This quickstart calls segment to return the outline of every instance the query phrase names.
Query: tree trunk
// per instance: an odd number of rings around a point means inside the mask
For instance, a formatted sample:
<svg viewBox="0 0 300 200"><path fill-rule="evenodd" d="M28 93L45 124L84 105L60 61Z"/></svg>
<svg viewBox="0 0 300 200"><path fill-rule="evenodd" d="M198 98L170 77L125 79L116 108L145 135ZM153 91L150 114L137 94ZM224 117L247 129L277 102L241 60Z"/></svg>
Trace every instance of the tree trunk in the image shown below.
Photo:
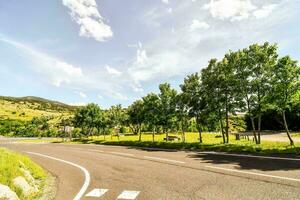
<svg viewBox="0 0 300 200"><path fill-rule="evenodd" d="M246 96L247 102L248 113L249 113L251 121L253 135L256 145L257 143L257 138L255 124L254 118L252 114L251 113L250 105L250 101L248 97L249 96Z"/></svg>
<svg viewBox="0 0 300 200"><path fill-rule="evenodd" d="M202 136L202 132L200 126L198 129L199 139L199 143L203 143Z"/></svg>
<svg viewBox="0 0 300 200"><path fill-rule="evenodd" d="M258 137L257 144L261 144L261 115L259 112L258 121L258 133L257 131L258 135L257 134Z"/></svg>
<svg viewBox="0 0 300 200"><path fill-rule="evenodd" d="M226 142L225 138L224 129L222 117L220 108L219 111L219 117L221 128L221 130L223 141L224 144Z"/></svg>
<svg viewBox="0 0 300 200"><path fill-rule="evenodd" d="M225 108L226 112L226 130L225 128L226 136L226 143L229 143L229 114L228 103L228 99L226 94Z"/></svg>
<svg viewBox="0 0 300 200"><path fill-rule="evenodd" d="M254 119L252 116L250 117L251 121L252 127L254 139L256 144L258 143L256 132Z"/></svg>
<svg viewBox="0 0 300 200"><path fill-rule="evenodd" d="M282 113L284 125L286 132L290 142L290 146L291 144L293 147L294 143L294 142L292 138L291 137L288 127L286 119L285 111L282 112Z"/></svg>
<svg viewBox="0 0 300 200"><path fill-rule="evenodd" d="M257 92L258 100L258 137L257 144L261 144L261 98L260 93L260 89L258 86L258 94Z"/></svg>
<svg viewBox="0 0 300 200"><path fill-rule="evenodd" d="M152 132L152 142L154 142L155 133L155 129L153 129Z"/></svg>
<svg viewBox="0 0 300 200"><path fill-rule="evenodd" d="M168 134L169 136L167 129L164 129L164 130L166 134L166 141L168 141Z"/></svg>
<svg viewBox="0 0 300 200"><path fill-rule="evenodd" d="M139 135L139 142L141 142L141 134L142 136L141 130L138 131Z"/></svg>

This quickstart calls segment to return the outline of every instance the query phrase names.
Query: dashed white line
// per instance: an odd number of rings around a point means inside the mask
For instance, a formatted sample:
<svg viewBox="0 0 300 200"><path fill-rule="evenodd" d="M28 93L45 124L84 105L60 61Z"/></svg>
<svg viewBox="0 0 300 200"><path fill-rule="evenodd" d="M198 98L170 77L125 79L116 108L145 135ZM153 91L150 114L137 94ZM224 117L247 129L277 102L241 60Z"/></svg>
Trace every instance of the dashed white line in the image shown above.
<svg viewBox="0 0 300 200"><path fill-rule="evenodd" d="M300 161L300 158L288 158L280 157L264 156L249 155L237 154L230 153L216 152L200 152L197 154L204 154L219 155L232 156L236 157L240 157L257 158L269 159L278 160L283 160L296 161Z"/></svg>
<svg viewBox="0 0 300 200"><path fill-rule="evenodd" d="M215 169L220 170L233 172L245 174L252 175L261 176L266 177L279 179L293 181L300 182L300 179L291 178L278 176L265 174L253 172L250 172L238 170L225 168L220 167L208 166L204 166L207 168Z"/></svg>
<svg viewBox="0 0 300 200"><path fill-rule="evenodd" d="M175 163L184 164L185 162L174 160L157 157L145 156L143 157L145 158L155 160L157 160L169 162Z"/></svg>
<svg viewBox="0 0 300 200"><path fill-rule="evenodd" d="M58 161L71 165L78 168L83 171L85 176L85 180L83 185L80 190L77 194L73 199L74 200L80 200L84 195L90 183L90 175L88 171L88 170L81 166L77 164L73 163L72 162L61 159L46 155L38 153L32 152L26 152L26 153L38 156L47 158Z"/></svg>
<svg viewBox="0 0 300 200"><path fill-rule="evenodd" d="M109 189L101 189L95 188L97 189L94 189L87 194L86 193L86 197L98 197L98 198L104 195L108 190Z"/></svg>
<svg viewBox="0 0 300 200"><path fill-rule="evenodd" d="M104 153L104 151L100 150L93 149L89 149L77 148L71 148L77 150L82 150L87 151L85 150L95 152Z"/></svg>
<svg viewBox="0 0 300 200"><path fill-rule="evenodd" d="M132 200L137 199L135 198L139 195L140 191L133 191L125 190L116 198L119 199L128 200Z"/></svg>
<svg viewBox="0 0 300 200"><path fill-rule="evenodd" d="M129 156L133 157L135 155L133 154L128 153L116 152L109 152L109 153L117 155L128 156Z"/></svg>

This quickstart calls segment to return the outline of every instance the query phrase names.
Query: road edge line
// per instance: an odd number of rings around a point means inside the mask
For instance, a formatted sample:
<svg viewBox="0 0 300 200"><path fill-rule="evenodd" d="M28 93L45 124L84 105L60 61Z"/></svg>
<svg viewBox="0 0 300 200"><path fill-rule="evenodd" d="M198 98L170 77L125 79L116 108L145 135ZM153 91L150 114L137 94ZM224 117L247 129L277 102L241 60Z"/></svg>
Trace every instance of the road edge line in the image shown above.
<svg viewBox="0 0 300 200"><path fill-rule="evenodd" d="M90 175L87 169L79 165L72 162L61 159L46 155L38 153L27 151L26 153L38 156L47 158L58 161L65 163L78 168L82 171L84 172L85 178L84 183L81 188L80 190L73 199L74 200L80 200L84 195L89 186L90 182Z"/></svg>
<svg viewBox="0 0 300 200"><path fill-rule="evenodd" d="M252 175L260 176L265 177L279 179L291 181L300 182L300 179L298 179L286 177L274 175L265 174L253 172L242 171L240 170L232 169L220 167L208 166L203 166L207 168L220 170L233 172L238 173Z"/></svg>

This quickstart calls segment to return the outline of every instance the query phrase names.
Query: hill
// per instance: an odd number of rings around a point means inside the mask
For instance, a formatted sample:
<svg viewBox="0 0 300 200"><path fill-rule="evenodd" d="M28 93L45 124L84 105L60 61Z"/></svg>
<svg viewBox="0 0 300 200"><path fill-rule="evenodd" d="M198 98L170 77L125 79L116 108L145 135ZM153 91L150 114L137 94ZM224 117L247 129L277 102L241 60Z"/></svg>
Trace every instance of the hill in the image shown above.
<svg viewBox="0 0 300 200"><path fill-rule="evenodd" d="M54 101L38 97L29 96L25 97L14 97L0 96L0 119L4 120L8 120L29 121L34 117L38 117L45 116L50 117L53 119L57 118L63 115L71 115L77 107L72 106L56 101Z"/></svg>

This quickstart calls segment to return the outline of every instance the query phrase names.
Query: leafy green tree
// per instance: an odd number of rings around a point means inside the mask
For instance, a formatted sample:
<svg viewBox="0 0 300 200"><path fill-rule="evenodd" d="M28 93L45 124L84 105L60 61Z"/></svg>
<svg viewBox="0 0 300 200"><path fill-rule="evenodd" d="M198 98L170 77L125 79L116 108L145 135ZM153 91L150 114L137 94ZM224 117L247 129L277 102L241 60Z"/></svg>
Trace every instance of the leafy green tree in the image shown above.
<svg viewBox="0 0 300 200"><path fill-rule="evenodd" d="M128 118L128 124L134 135L135 133L135 135L139 134L139 141L141 141L141 127L144 120L144 115L145 117L144 110L144 102L141 100L137 100L129 106L127 110Z"/></svg>
<svg viewBox="0 0 300 200"><path fill-rule="evenodd" d="M162 83L164 84L160 84L159 87L160 93L158 94L159 100L159 111L160 113L158 117L159 117L159 123L162 127L163 128L163 132L166 134L166 138L168 138L168 132L171 127L172 127L173 123L173 118L176 117L175 112L176 106L176 102L175 104L177 92L176 90L171 88L170 84L166 83Z"/></svg>
<svg viewBox="0 0 300 200"><path fill-rule="evenodd" d="M194 117L196 121L196 127L198 131L199 135L199 142L201 143L203 142L202 135L202 130L204 119L203 120L205 111L207 108L207 103L205 95L202 86L200 77L198 73L194 73L194 74L188 76L184 79L184 83L180 86L182 91L180 100L176 101L180 103L181 111L181 117L179 118L186 120L187 116L186 117L186 112L190 115L188 116Z"/></svg>
<svg viewBox="0 0 300 200"><path fill-rule="evenodd" d="M160 100L157 94L153 93L151 93L146 96L142 98L144 103L143 105L144 109L143 115L144 122L152 131L152 140L154 143L155 134L158 130L159 121L160 109Z"/></svg>
<svg viewBox="0 0 300 200"><path fill-rule="evenodd" d="M126 112L119 103L118 105L111 106L111 108L109 110L109 114L110 122L112 126L113 127L115 132L117 132L118 140L119 138L119 131L121 127L121 126L125 125L126 122L128 117Z"/></svg>
<svg viewBox="0 0 300 200"><path fill-rule="evenodd" d="M185 133L187 129L188 129L190 116L189 115L189 108L187 103L186 105L186 98L184 94L182 93L178 94L177 93L176 100L176 119L177 126L178 124L181 129L182 135L182 142L185 142Z"/></svg>
<svg viewBox="0 0 300 200"><path fill-rule="evenodd" d="M86 135L87 133L87 131L86 130L88 125L87 120L88 110L87 112L86 106L81 106L83 107L80 107L75 110L74 119L74 123L75 127L81 128L81 135Z"/></svg>
<svg viewBox="0 0 300 200"><path fill-rule="evenodd" d="M92 134L93 134L92 130L96 127L96 123L98 119L101 114L101 110L99 106L96 104L92 103L82 107L78 108L75 112L74 117L74 125L81 128L81 131L83 135L88 136Z"/></svg>
<svg viewBox="0 0 300 200"><path fill-rule="evenodd" d="M226 74L223 70L225 69L226 65L225 60L219 62L215 59L211 59L209 63L208 67L202 70L201 77L202 82L203 86L203 90L206 96L207 104L207 108L209 112L213 112L219 118L220 126L221 131L223 140L224 143L229 142L228 129L229 131L229 120L226 120L226 126L224 126L224 116L229 117L229 106L228 102L229 98L229 91L226 79Z"/></svg>
<svg viewBox="0 0 300 200"><path fill-rule="evenodd" d="M257 144L261 144L261 119L263 110L265 110L268 104L266 97L271 90L270 79L272 73L272 69L276 63L278 58L277 49L277 44L271 45L267 42L262 45L255 44L250 46L247 51L247 57L249 64L251 67L251 74L249 78L252 96L251 95L252 104L254 108L251 112L253 113L252 115L256 116L258 121L257 128Z"/></svg>
<svg viewBox="0 0 300 200"><path fill-rule="evenodd" d="M276 65L272 69L273 75L271 81L272 88L272 92L270 93L271 101L273 105L282 115L283 124L285 129L291 145L294 145L294 142L290 134L286 117L286 111L291 109L293 98L299 91L300 87L300 68L297 64L297 61L292 60L288 55L284 57L279 59Z"/></svg>

